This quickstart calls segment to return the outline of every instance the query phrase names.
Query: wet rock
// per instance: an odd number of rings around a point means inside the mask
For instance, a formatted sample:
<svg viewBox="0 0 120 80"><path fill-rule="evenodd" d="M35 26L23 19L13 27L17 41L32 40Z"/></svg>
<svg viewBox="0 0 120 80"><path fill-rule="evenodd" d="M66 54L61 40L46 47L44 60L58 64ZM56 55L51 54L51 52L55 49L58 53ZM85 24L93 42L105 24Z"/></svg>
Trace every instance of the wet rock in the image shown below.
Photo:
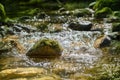
<svg viewBox="0 0 120 80"><path fill-rule="evenodd" d="M94 47L97 48L101 48L110 46L111 40L108 36L101 36L97 38L94 43Z"/></svg>
<svg viewBox="0 0 120 80"><path fill-rule="evenodd" d="M99 19L100 18L105 18L109 16L111 13L112 15L112 10L110 8L106 7L103 8L99 10L96 10L95 13L95 18Z"/></svg>
<svg viewBox="0 0 120 80"><path fill-rule="evenodd" d="M41 68L34 68L30 67L32 68L20 68L10 69L2 70L0 73L0 79L8 80L12 78L12 79L15 78L21 78L24 77L22 78L27 77L33 77L38 75L42 75L47 71Z"/></svg>
<svg viewBox="0 0 120 80"><path fill-rule="evenodd" d="M86 8L84 9L77 9L73 11L72 11L74 16L81 17L85 16L89 16L93 14Z"/></svg>
<svg viewBox="0 0 120 80"><path fill-rule="evenodd" d="M16 25L20 31L22 27L22 31L23 30L29 33L32 31L33 31L35 30L29 27L16 24Z"/></svg>
<svg viewBox="0 0 120 80"><path fill-rule="evenodd" d="M55 58L61 56L62 50L63 50L59 43L55 40L44 38L45 39L41 39L36 43L35 44L27 53L26 55L31 58Z"/></svg>
<svg viewBox="0 0 120 80"><path fill-rule="evenodd" d="M18 21L24 21L32 18L29 16L23 16L19 18Z"/></svg>
<svg viewBox="0 0 120 80"><path fill-rule="evenodd" d="M112 30L114 32L120 32L120 23L113 23Z"/></svg>
<svg viewBox="0 0 120 80"><path fill-rule="evenodd" d="M13 29L17 32L21 32L22 28L17 26L13 26Z"/></svg>
<svg viewBox="0 0 120 80"><path fill-rule="evenodd" d="M47 14L45 12L40 12L42 13L38 13L36 16L37 19L43 19L47 17Z"/></svg>
<svg viewBox="0 0 120 80"><path fill-rule="evenodd" d="M55 75L47 75L39 77L28 78L30 79L26 78L15 78L12 80L62 80L59 76Z"/></svg>
<svg viewBox="0 0 120 80"><path fill-rule="evenodd" d="M92 27L92 23L88 21L82 21L84 22L76 23L70 23L68 27L74 30L85 31L90 31Z"/></svg>

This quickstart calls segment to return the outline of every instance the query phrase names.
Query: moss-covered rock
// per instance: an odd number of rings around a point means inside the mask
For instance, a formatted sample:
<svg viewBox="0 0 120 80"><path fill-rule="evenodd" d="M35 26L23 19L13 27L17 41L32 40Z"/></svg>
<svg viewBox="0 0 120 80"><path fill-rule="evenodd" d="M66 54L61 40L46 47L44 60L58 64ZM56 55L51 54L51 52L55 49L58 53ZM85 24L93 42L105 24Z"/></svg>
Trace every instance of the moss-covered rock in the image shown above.
<svg viewBox="0 0 120 80"><path fill-rule="evenodd" d="M112 30L114 32L120 32L120 23L113 23Z"/></svg>
<svg viewBox="0 0 120 80"><path fill-rule="evenodd" d="M109 16L111 13L112 15L112 11L109 7L105 7L99 10L95 11L95 18L105 18Z"/></svg>
<svg viewBox="0 0 120 80"><path fill-rule="evenodd" d="M26 55L32 58L55 58L61 56L62 50L63 50L59 43L58 42L58 41L50 39L44 38L42 39L41 39L36 43L35 44L28 52Z"/></svg>

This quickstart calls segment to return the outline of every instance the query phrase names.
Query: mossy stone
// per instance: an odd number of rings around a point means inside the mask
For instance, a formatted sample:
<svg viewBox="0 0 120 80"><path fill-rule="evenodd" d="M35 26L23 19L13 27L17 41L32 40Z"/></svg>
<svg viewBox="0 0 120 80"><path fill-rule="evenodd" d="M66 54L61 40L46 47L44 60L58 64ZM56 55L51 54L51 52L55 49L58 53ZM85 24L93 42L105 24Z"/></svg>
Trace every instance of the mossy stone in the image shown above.
<svg viewBox="0 0 120 80"><path fill-rule="evenodd" d="M32 58L55 58L61 56L61 54L63 50L59 43L58 42L58 41L46 38L42 38L44 39L40 39L37 43L36 42L34 46L33 44L33 46L28 52L26 55Z"/></svg>

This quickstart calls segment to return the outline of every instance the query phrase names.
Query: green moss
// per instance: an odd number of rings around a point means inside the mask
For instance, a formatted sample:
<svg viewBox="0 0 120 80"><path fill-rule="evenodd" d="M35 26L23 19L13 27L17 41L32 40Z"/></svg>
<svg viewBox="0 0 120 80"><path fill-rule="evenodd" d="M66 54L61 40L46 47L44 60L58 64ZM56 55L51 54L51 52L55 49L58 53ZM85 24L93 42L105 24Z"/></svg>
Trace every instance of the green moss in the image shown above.
<svg viewBox="0 0 120 80"><path fill-rule="evenodd" d="M0 3L0 21L3 21L4 22L6 18L6 13L3 5Z"/></svg>
<svg viewBox="0 0 120 80"><path fill-rule="evenodd" d="M59 43L55 40L50 39L46 38L42 38L44 39L41 39L30 49L26 55L33 58L55 58L60 56L63 49L62 48Z"/></svg>
<svg viewBox="0 0 120 80"><path fill-rule="evenodd" d="M46 39L48 38L44 38L40 40L39 40L36 45L33 46L33 50L34 49L42 47L47 46L54 48L58 48L62 49L59 44L56 40Z"/></svg>
<svg viewBox="0 0 120 80"><path fill-rule="evenodd" d="M110 8L106 7L102 8L101 10L97 10L95 13L95 18L103 18L108 17L108 15L112 14L112 10Z"/></svg>

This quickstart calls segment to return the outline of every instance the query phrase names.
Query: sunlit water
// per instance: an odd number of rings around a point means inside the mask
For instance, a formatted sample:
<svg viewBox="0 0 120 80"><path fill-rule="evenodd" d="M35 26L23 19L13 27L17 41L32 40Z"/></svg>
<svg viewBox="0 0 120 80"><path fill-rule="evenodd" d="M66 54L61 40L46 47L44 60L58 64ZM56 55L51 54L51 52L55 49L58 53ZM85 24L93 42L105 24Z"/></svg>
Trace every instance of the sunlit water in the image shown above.
<svg viewBox="0 0 120 80"><path fill-rule="evenodd" d="M27 67L31 66L38 67L42 67L48 69L52 71L54 69L64 69L67 74L67 72L69 73L74 72L72 73L79 72L83 72L86 67L93 67L98 60L99 60L102 55L102 51L93 47L93 44L97 36L100 35L100 32L87 32L81 31L83 32L78 31L74 31L70 30L72 31L64 31L57 33L43 33L39 32L29 33L22 32L18 34L20 36L18 40L21 45L22 45L25 50L25 52L23 53L19 53L15 47L11 52L7 53L4 58L1 58L2 64L0 65L3 65L2 69L10 68L21 67ZM35 43L37 41L42 38L48 38L56 40L61 44L64 49L62 53L62 56L58 59L53 60L43 59L30 59L25 55L27 52Z"/></svg>
<svg viewBox="0 0 120 80"><path fill-rule="evenodd" d="M90 68L94 67L95 64L100 60L103 55L103 54L102 50L98 49L93 47L94 42L99 35L101 35L102 34L98 31L81 31L67 30L63 30L63 31L55 33L49 33L35 32L27 33L23 31L19 33L16 33L16 36L19 36L18 42L23 48L23 52L20 52L17 48L13 48L12 51L9 52L4 54L0 59L1 63L0 62L1 68L1 69L5 69L21 67L41 67L46 69L50 72L52 73L54 70L55 69L60 70L64 70L64 72L60 72L60 76L65 79L69 78L69 75L75 73L83 73L86 68ZM29 51L29 50L35 43L37 41L42 38L49 38L55 40L56 40L60 43L64 50L63 49L62 55L60 58L56 59L52 60L54 59L31 59L26 56L27 51ZM67 24L64 24L62 25L66 27ZM107 25L106 23L106 26L109 26L109 24ZM109 31L106 31L106 35L107 33Z"/></svg>

